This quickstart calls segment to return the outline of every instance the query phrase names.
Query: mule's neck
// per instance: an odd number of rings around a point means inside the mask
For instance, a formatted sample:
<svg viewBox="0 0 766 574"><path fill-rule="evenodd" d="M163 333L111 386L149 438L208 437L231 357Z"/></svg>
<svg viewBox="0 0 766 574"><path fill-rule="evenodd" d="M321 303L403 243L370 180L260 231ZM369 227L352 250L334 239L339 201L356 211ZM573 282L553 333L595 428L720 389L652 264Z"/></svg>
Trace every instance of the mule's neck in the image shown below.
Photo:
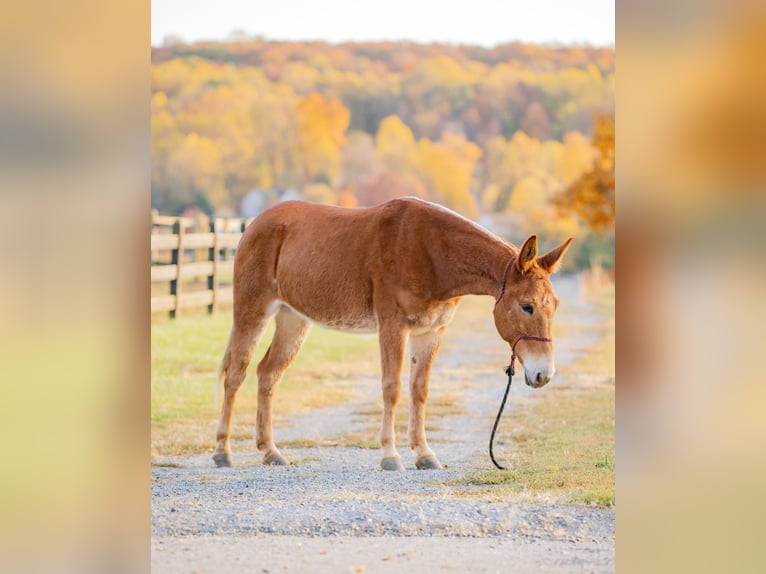
<svg viewBox="0 0 766 574"><path fill-rule="evenodd" d="M516 252L507 244L471 224L454 229L445 237L443 245L446 249L440 249L438 253L431 253L432 260L443 270L439 281L443 299L466 295L490 295L497 298L501 291L510 259L516 258Z"/></svg>

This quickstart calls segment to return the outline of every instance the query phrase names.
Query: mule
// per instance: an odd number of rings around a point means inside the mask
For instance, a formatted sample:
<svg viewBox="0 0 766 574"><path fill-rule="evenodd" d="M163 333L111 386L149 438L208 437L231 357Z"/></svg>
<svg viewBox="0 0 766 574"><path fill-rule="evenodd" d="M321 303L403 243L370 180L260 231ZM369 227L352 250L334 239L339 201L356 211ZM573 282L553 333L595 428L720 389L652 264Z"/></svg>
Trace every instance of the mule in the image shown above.
<svg viewBox="0 0 766 574"><path fill-rule="evenodd" d="M573 239L538 258L536 236L530 236L519 249L467 219L443 207L415 198L398 198L374 207L351 209L291 201L271 207L252 222L244 232L235 257L233 285L233 325L220 370L224 391L214 461L219 466L232 466L230 440L232 409L237 391L244 379L255 346L272 316L277 323L272 342L257 368L258 388L256 443L265 464L288 465L274 442L272 426L272 396L286 369L297 356L313 322L337 330L378 334L382 373L383 416L379 439L382 449L381 467L385 470L404 469L396 447L394 423L408 338L411 367L410 376L409 446L414 452L418 469L437 469L443 467L425 439L425 410L432 364L461 297L470 294L495 296L494 322L501 337L515 347L528 386L538 388L548 383L555 372L550 328L558 302L548 278ZM522 339L524 335L547 340Z"/></svg>

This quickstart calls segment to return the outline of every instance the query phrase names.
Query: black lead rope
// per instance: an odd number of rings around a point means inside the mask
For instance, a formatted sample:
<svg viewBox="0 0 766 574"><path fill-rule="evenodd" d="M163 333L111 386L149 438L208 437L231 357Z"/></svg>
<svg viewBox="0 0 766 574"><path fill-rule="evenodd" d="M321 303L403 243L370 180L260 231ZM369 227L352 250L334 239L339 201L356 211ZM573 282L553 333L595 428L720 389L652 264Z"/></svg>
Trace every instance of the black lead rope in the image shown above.
<svg viewBox="0 0 766 574"><path fill-rule="evenodd" d="M511 361L505 371L508 376L508 381L504 395L491 432L489 444L489 455L494 465L501 470L507 470L507 468L502 466L495 460L493 452L493 444L496 431L503 411L505 406L512 382L512 378L515 374L515 348L517 343L522 339L546 342L551 342L551 339L541 337L537 337L520 334L511 347L512 352Z"/></svg>
<svg viewBox="0 0 766 574"><path fill-rule="evenodd" d="M508 381L504 395L492 429L489 445L489 455L494 465L501 470L507 470L507 468L500 465L493 456L493 443L495 434L511 387L512 377L514 374L513 359L511 363L505 371L508 376Z"/></svg>

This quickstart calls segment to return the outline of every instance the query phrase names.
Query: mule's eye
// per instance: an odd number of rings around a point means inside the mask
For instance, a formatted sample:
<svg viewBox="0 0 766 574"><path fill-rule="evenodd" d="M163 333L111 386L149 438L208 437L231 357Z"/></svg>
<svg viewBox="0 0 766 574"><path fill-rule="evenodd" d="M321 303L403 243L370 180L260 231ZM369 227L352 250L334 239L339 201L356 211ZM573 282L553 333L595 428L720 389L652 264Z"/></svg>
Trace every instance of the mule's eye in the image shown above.
<svg viewBox="0 0 766 574"><path fill-rule="evenodd" d="M525 304L521 305L521 307L524 312L531 315L534 311L534 307L530 304Z"/></svg>

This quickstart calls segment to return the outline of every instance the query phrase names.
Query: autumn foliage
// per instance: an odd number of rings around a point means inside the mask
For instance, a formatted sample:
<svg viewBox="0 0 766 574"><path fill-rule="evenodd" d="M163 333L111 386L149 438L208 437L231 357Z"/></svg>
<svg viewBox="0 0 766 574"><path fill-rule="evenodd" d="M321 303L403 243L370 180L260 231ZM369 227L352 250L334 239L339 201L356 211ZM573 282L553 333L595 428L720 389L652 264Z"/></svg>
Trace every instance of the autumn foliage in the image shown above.
<svg viewBox="0 0 766 574"><path fill-rule="evenodd" d="M551 47L512 43L492 48L399 42L331 44L320 42L272 42L256 39L225 43L206 42L152 48L152 205L169 214L196 204L221 214L238 213L243 198L257 189L267 205L287 196L340 205L371 205L400 195L414 195L442 203L473 219L489 213L512 219L521 234L528 228L550 234L553 240L577 231L608 229L614 200L613 147L611 169L598 117L612 118L614 94L614 53L611 48Z"/></svg>
<svg viewBox="0 0 766 574"><path fill-rule="evenodd" d="M554 198L554 203L565 213L574 213L594 231L599 232L613 230L615 217L615 189L614 118L610 116L601 116L596 118L593 145L599 154L593 159L592 165L561 193Z"/></svg>

